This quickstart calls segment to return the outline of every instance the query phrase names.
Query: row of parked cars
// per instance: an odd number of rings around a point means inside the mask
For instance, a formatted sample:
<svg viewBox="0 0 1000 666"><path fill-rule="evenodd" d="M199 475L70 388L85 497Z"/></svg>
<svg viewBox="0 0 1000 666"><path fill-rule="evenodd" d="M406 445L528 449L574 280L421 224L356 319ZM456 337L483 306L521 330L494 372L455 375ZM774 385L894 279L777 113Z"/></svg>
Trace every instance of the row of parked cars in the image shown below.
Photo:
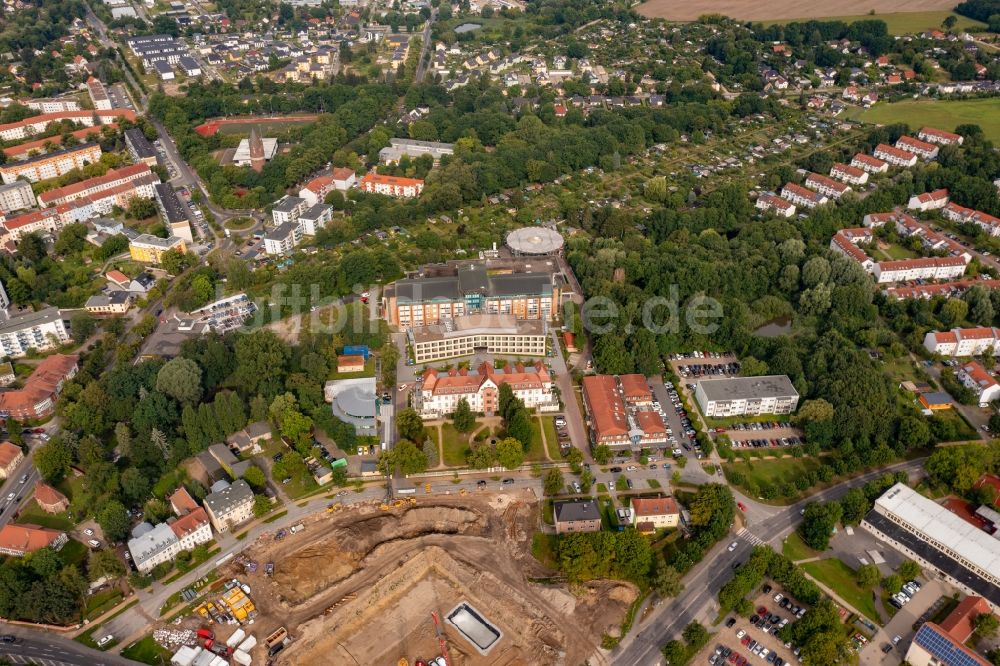
<svg viewBox="0 0 1000 666"><path fill-rule="evenodd" d="M804 441L798 437L783 437L770 439L764 438L759 438L744 440L732 440L732 448L763 448L770 447L793 446L801 445Z"/></svg>
<svg viewBox="0 0 1000 666"><path fill-rule="evenodd" d="M735 354L731 351L723 352L712 352L695 351L691 352L670 354L670 359L674 360L710 358L714 359L729 358L735 358Z"/></svg>
<svg viewBox="0 0 1000 666"><path fill-rule="evenodd" d="M922 586L916 581L911 580L903 584L901 591L891 596L888 602L899 610L913 598Z"/></svg>
<svg viewBox="0 0 1000 666"><path fill-rule="evenodd" d="M783 428L790 428L794 425L789 422L778 422L760 422L738 423L730 427L729 430L744 431L756 431ZM715 432L725 432L725 429L719 428Z"/></svg>
<svg viewBox="0 0 1000 666"><path fill-rule="evenodd" d="M739 374L741 367L739 362L733 361L733 362L722 364L686 364L678 366L678 371L682 377L728 376L734 376Z"/></svg>

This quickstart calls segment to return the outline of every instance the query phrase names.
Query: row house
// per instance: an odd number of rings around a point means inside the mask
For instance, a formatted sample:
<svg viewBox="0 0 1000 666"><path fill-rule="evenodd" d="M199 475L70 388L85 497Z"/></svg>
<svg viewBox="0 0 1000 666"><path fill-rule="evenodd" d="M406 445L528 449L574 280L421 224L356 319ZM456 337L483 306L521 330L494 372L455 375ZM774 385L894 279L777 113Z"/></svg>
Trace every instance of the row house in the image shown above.
<svg viewBox="0 0 1000 666"><path fill-rule="evenodd" d="M850 166L860 169L870 174L883 174L888 171L889 165L887 162L872 156L862 153L857 153L853 158Z"/></svg>
<svg viewBox="0 0 1000 666"><path fill-rule="evenodd" d="M21 161L11 162L0 166L0 176L4 183L12 183L19 179L26 179L32 183L61 176L75 169L80 169L89 164L96 163L102 156L101 146L96 143L88 143L80 146L63 149Z"/></svg>
<svg viewBox="0 0 1000 666"><path fill-rule="evenodd" d="M950 201L942 210L942 216L953 222L961 224L967 223L977 225L990 236L1000 236L1000 218L973 209L960 206Z"/></svg>
<svg viewBox="0 0 1000 666"><path fill-rule="evenodd" d="M861 168L837 162L831 167L830 176L846 183L853 185L863 185L867 183L869 178L869 173Z"/></svg>
<svg viewBox="0 0 1000 666"><path fill-rule="evenodd" d="M781 197L791 203L809 208L813 208L828 203L828 197L818 192L813 191L794 183L789 182L785 184L781 192Z"/></svg>
<svg viewBox="0 0 1000 666"><path fill-rule="evenodd" d="M122 118L131 121L135 121L137 116L134 111L123 109L112 109L108 110L95 110L67 111L36 115L19 121L4 124L0 124L0 139L7 141L13 141L29 139L45 130L52 123L68 120L87 127L116 121Z"/></svg>
<svg viewBox="0 0 1000 666"><path fill-rule="evenodd" d="M923 258L881 262L875 264L873 272L877 283L901 282L918 280L939 279L947 280L956 278L964 275L968 261L961 257L927 257Z"/></svg>
<svg viewBox="0 0 1000 666"><path fill-rule="evenodd" d="M951 357L959 357L976 356L988 353L995 355L1000 351L1000 331L991 327L977 327L975 328L955 328L949 331L930 331L925 335L924 346L930 353Z"/></svg>
<svg viewBox="0 0 1000 666"><path fill-rule="evenodd" d="M923 127L918 133L918 138L922 141L940 145L962 145L965 138L956 133L930 127Z"/></svg>
<svg viewBox="0 0 1000 666"><path fill-rule="evenodd" d="M868 273L872 273L874 268L874 262L862 249L858 247L858 243L869 243L873 238L871 232L865 229L846 229L834 234L831 240L830 249L857 262Z"/></svg>
<svg viewBox="0 0 1000 666"><path fill-rule="evenodd" d="M0 418L22 421L43 419L53 414L57 397L61 392L65 382L71 379L77 374L79 356L73 355L54 354L45 358L34 370L21 389L0 392Z"/></svg>
<svg viewBox="0 0 1000 666"><path fill-rule="evenodd" d="M38 195L38 201L41 206L52 206L73 201L78 198L86 197L121 185L129 182L138 181L146 182L153 175L156 180L149 180L149 184L157 184L159 180L147 164L135 164L115 169L111 169L103 176L96 177L45 192ZM149 198L153 196L150 190Z"/></svg>
<svg viewBox="0 0 1000 666"><path fill-rule="evenodd" d="M359 186L362 191L398 197L411 198L419 196L423 190L424 180L418 179L380 175L371 171L361 179Z"/></svg>
<svg viewBox="0 0 1000 666"><path fill-rule="evenodd" d="M896 142L895 147L912 153L925 160L931 160L936 159L940 149L937 145L908 136L901 136Z"/></svg>
<svg viewBox="0 0 1000 666"><path fill-rule="evenodd" d="M907 205L907 209L923 212L942 209L949 203L949 194L947 189L942 188L933 191L911 196Z"/></svg>
<svg viewBox="0 0 1000 666"><path fill-rule="evenodd" d="M1000 280L988 279L979 279L975 280L961 280L930 284L919 284L910 286L888 287L882 290L887 297L903 300L914 299L921 299L928 300L936 296L949 297L959 297L973 286L978 285L986 289L1000 289Z"/></svg>
<svg viewBox="0 0 1000 666"><path fill-rule="evenodd" d="M956 374L956 378L977 396L980 407L986 407L995 400L1000 399L1000 385L987 371L982 365L974 360L960 367Z"/></svg>
<svg viewBox="0 0 1000 666"><path fill-rule="evenodd" d="M787 200L783 198L770 193L763 193L758 197L755 206L760 211L771 212L780 217L790 218L794 216L796 212L796 206Z"/></svg>
<svg viewBox="0 0 1000 666"><path fill-rule="evenodd" d="M805 185L809 188L817 192L833 199L838 200L845 194L852 190L849 186L821 174L814 173L810 173L805 180Z"/></svg>
<svg viewBox="0 0 1000 666"><path fill-rule="evenodd" d="M915 166L918 160L917 156L913 153L887 144L879 144L873 152L875 157L888 163L889 165L907 168Z"/></svg>

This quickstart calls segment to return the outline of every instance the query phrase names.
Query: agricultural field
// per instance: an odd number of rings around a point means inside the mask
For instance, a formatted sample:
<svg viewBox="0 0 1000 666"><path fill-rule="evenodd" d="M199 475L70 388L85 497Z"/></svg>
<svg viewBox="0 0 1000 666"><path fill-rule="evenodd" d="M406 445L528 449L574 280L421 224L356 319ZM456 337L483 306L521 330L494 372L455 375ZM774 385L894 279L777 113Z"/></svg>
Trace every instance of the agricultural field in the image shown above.
<svg viewBox="0 0 1000 666"><path fill-rule="evenodd" d="M956 14L951 11L927 11L925 12L899 12L837 16L824 17L824 20L835 20L850 23L857 21L877 19L884 21L890 34L896 35L913 34L933 29L940 29L946 17L953 15L958 19L955 30L977 31L985 29L986 25L978 21ZM795 17L781 20L765 21L765 23L782 25L798 21Z"/></svg>
<svg viewBox="0 0 1000 666"><path fill-rule="evenodd" d="M866 122L885 124L897 122L905 122L915 129L927 125L947 130L953 130L959 125L969 123L980 125L987 137L995 142L1000 140L1000 98L986 98L966 100L909 100L893 103L880 103L858 114L856 119Z"/></svg>
<svg viewBox="0 0 1000 666"><path fill-rule="evenodd" d="M769 3L763 3L752 0L705 0L701 2L666 0L651 0L637 7L640 14L652 18L666 18L670 20L687 21L695 20L701 15L715 13L738 19L775 22L784 18L827 18L831 10L828 5L807 0L781 0ZM846 0L837 5L835 10L838 16L864 15L872 11L878 14L906 12L911 13L942 12L952 10L956 3L952 0Z"/></svg>

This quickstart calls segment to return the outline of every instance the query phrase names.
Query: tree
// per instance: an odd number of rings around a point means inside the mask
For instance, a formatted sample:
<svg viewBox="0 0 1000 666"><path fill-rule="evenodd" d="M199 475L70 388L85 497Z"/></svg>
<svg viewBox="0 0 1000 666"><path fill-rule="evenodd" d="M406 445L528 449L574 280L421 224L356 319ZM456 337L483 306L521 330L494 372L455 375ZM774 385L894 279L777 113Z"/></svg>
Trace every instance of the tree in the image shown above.
<svg viewBox="0 0 1000 666"><path fill-rule="evenodd" d="M86 312L78 312L71 317L70 322L71 335L76 342L83 342L95 331L97 324L93 316Z"/></svg>
<svg viewBox="0 0 1000 666"><path fill-rule="evenodd" d="M157 211L156 206L151 199L140 197L133 197L126 210L127 217L136 220L143 220L155 216Z"/></svg>
<svg viewBox="0 0 1000 666"><path fill-rule="evenodd" d="M278 393L287 371L287 363L290 357L290 350L287 344L270 330L262 329L246 335L238 336L234 345L235 363L235 371L233 377L235 384L251 394L257 393L267 396L272 396Z"/></svg>
<svg viewBox="0 0 1000 666"><path fill-rule="evenodd" d="M420 446L409 440L400 440L394 447L391 452L391 461L394 466L398 467L404 475L416 474L426 471L427 467L427 458Z"/></svg>
<svg viewBox="0 0 1000 666"><path fill-rule="evenodd" d="M842 509L842 520L845 524L858 525L869 509L869 505L868 500L864 492L861 488L851 488L840 502Z"/></svg>
<svg viewBox="0 0 1000 666"><path fill-rule="evenodd" d="M564 484L564 479L561 471L557 468L552 468L547 471L543 484L544 488L544 493L551 496L559 494L563 490Z"/></svg>
<svg viewBox="0 0 1000 666"><path fill-rule="evenodd" d="M950 14L943 20L942 25L946 30L950 30L955 27L958 21L957 16Z"/></svg>
<svg viewBox="0 0 1000 666"><path fill-rule="evenodd" d="M263 490L266 484L266 479L263 471L255 465L251 465L244 473L242 478L255 490Z"/></svg>
<svg viewBox="0 0 1000 666"><path fill-rule="evenodd" d="M96 520L101 527L105 537L112 542L117 542L125 539L128 535L130 524L130 518L128 512L122 504L115 500L110 500L105 503L96 516Z"/></svg>
<svg viewBox="0 0 1000 666"><path fill-rule="evenodd" d="M864 589L872 589L878 585L881 576L878 567L874 563L860 566L856 573L856 578L858 585Z"/></svg>
<svg viewBox="0 0 1000 666"><path fill-rule="evenodd" d="M900 566L898 570L901 577L905 580L914 580L920 576L922 572L919 564L911 560L905 560Z"/></svg>
<svg viewBox="0 0 1000 666"><path fill-rule="evenodd" d="M91 552L88 559L87 569L90 581L94 581L103 577L113 580L124 576L127 572L125 565L113 550L105 549L92 551Z"/></svg>
<svg viewBox="0 0 1000 666"><path fill-rule="evenodd" d="M73 462L73 452L63 436L55 436L47 443L36 449L33 459L36 468L44 479L50 483L56 483L62 480L65 476Z"/></svg>
<svg viewBox="0 0 1000 666"><path fill-rule="evenodd" d="M400 439L408 440L412 442L423 442L426 438L422 417L412 408L407 408L400 411L396 417L396 425Z"/></svg>
<svg viewBox="0 0 1000 666"><path fill-rule="evenodd" d="M202 391L201 384L201 369L195 361L181 357L170 359L159 371L156 380L156 389L172 397L181 403L194 404L201 396Z"/></svg>
<svg viewBox="0 0 1000 666"><path fill-rule="evenodd" d="M593 455L595 462L600 465L606 465L612 456L612 452L609 446L602 444L594 448Z"/></svg>
<svg viewBox="0 0 1000 666"><path fill-rule="evenodd" d="M833 528L842 519L842 510L840 504L835 502L825 503L812 502L806 506L802 522L799 527L799 531L807 545L816 550L823 551L828 547Z"/></svg>
<svg viewBox="0 0 1000 666"><path fill-rule="evenodd" d="M497 442L496 447L496 456L499 463L508 470L520 467L524 461L524 450L521 443L516 438L508 437Z"/></svg>
<svg viewBox="0 0 1000 666"><path fill-rule="evenodd" d="M667 564L664 558L661 556L656 558L656 564L653 577L651 583L652 588L663 598L670 597L676 597L684 588L680 573L673 567Z"/></svg>
<svg viewBox="0 0 1000 666"><path fill-rule="evenodd" d="M471 432L474 427L476 422L475 417L471 410L469 403L464 397L458 401L453 417L453 423L456 430L461 433L465 434Z"/></svg>
<svg viewBox="0 0 1000 666"><path fill-rule="evenodd" d="M526 408L518 400L518 405L511 417L506 423L506 435L510 438L517 440L521 445L524 452L526 452L530 449L533 437L531 423L531 419Z"/></svg>
<svg viewBox="0 0 1000 666"><path fill-rule="evenodd" d="M267 514L271 510L272 506L271 502L268 497L262 494L256 494L254 498L253 512L256 517L260 517Z"/></svg>
<svg viewBox="0 0 1000 666"><path fill-rule="evenodd" d="M489 442L483 442L474 446L467 452L466 459L468 466L474 469L486 469L492 466L496 458L496 453Z"/></svg>
<svg viewBox="0 0 1000 666"><path fill-rule="evenodd" d="M581 451L575 447L571 447L565 458L566 462L570 465L571 472L575 474L580 474L582 469L583 455Z"/></svg>
<svg viewBox="0 0 1000 666"><path fill-rule="evenodd" d="M150 482L146 475L139 469L134 467L130 467L122 472L120 479L121 486L124 497L134 506L140 505L148 496L150 488Z"/></svg>
<svg viewBox="0 0 1000 666"><path fill-rule="evenodd" d="M902 588L903 581L902 577L897 574L893 574L886 577L882 582L882 586L885 591L890 594L897 594Z"/></svg>
<svg viewBox="0 0 1000 666"><path fill-rule="evenodd" d="M993 613L987 612L977 614L972 621L975 633L982 639L988 639L994 636L1000 626L1000 621Z"/></svg>

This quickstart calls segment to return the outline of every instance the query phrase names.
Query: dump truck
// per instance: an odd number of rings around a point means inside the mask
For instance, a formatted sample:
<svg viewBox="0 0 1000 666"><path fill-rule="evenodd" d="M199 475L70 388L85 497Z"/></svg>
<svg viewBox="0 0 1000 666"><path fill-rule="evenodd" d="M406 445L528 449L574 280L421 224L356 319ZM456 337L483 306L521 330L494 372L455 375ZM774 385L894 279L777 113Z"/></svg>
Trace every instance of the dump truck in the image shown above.
<svg viewBox="0 0 1000 666"><path fill-rule="evenodd" d="M203 639L214 639L215 637L214 632L207 628L202 628L197 630L197 634L198 638Z"/></svg>
<svg viewBox="0 0 1000 666"><path fill-rule="evenodd" d="M284 627L279 627L263 641L268 652L268 656L273 656L282 650L289 637L287 631Z"/></svg>
<svg viewBox="0 0 1000 666"><path fill-rule="evenodd" d="M304 525L301 523L291 526L290 530L291 534L295 534L300 531L304 529Z"/></svg>

